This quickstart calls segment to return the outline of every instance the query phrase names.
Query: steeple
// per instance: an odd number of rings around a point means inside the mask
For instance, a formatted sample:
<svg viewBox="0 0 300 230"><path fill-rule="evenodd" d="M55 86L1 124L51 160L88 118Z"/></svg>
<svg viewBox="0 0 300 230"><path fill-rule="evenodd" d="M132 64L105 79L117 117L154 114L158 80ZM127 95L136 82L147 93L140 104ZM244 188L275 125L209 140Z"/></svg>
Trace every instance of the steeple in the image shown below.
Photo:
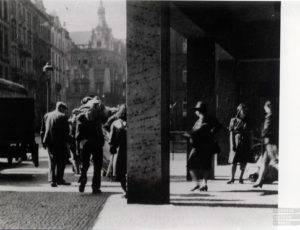
<svg viewBox="0 0 300 230"><path fill-rule="evenodd" d="M110 50L113 46L113 39L111 30L108 26L105 17L105 9L102 0L99 0L98 15L98 24L94 30L93 30L91 38L91 47L94 48L98 48Z"/></svg>
<svg viewBox="0 0 300 230"><path fill-rule="evenodd" d="M99 1L98 14L98 26L101 27L107 27L106 21L105 18L105 8L104 8L102 0Z"/></svg>

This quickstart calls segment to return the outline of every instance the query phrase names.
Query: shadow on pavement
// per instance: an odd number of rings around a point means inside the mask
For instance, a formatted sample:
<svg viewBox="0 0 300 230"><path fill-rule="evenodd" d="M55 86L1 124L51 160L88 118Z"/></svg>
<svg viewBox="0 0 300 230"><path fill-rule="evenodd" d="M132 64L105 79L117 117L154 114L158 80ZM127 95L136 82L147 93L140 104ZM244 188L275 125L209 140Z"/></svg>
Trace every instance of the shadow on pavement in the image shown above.
<svg viewBox="0 0 300 230"><path fill-rule="evenodd" d="M224 207L243 208L278 208L278 206L277 205L269 204L250 204L232 203L218 203L220 202L212 203L200 203L194 202L196 203L186 202L174 202L171 200L170 204L172 204L176 206L194 206L213 207ZM231 200L227 200L225 201L229 201Z"/></svg>
<svg viewBox="0 0 300 230"><path fill-rule="evenodd" d="M196 199L189 199L186 198L182 199L171 199L171 202L172 204L177 202L179 201L183 201L179 203L189 204L191 202L185 202L188 201L201 202L205 201L210 202L225 202L223 201L228 202L226 201L233 202L239 202L243 200L231 199L200 199L202 198Z"/></svg>
<svg viewBox="0 0 300 230"><path fill-rule="evenodd" d="M1 182L8 183L12 182L16 183L23 182L29 183L27 182L32 182L36 181L36 176L29 174L0 174L0 184Z"/></svg>
<svg viewBox="0 0 300 230"><path fill-rule="evenodd" d="M186 197L210 197L215 195L205 194L170 194L170 196Z"/></svg>
<svg viewBox="0 0 300 230"><path fill-rule="evenodd" d="M262 193L261 196L272 195L276 195L278 194L278 190L270 190L254 189L251 189L247 190L235 190L223 191L219 191L217 192L224 193L244 193L242 192L248 193L255 192Z"/></svg>

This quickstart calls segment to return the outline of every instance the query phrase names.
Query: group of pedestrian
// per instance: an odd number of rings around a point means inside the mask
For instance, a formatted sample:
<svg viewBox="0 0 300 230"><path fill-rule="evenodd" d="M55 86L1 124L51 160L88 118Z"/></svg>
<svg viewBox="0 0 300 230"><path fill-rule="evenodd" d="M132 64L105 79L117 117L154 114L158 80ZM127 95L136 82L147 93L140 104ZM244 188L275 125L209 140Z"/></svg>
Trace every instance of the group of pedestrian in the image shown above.
<svg viewBox="0 0 300 230"><path fill-rule="evenodd" d="M204 191L208 191L207 180L212 164L212 158L213 154L221 152L215 138L216 132L222 127L216 118L211 117L207 113L207 107L203 102L199 101L194 108L193 108L198 119L191 130L183 135L188 138L192 146L188 160L187 167L193 180L195 181L195 186L190 190L193 191L197 190ZM231 164L231 177L227 184L231 184L234 183L236 170L238 163L240 166L240 172L239 183L244 184L243 177L248 162L252 162L253 156L251 150L252 140L253 136L250 121L248 114L248 107L243 102L237 106L237 115L231 119L229 125L229 134L230 150L228 162ZM278 170L278 118L273 111L273 105L269 100L264 104L264 108L266 115L265 117L261 135L263 150L260 156L258 177L253 187L262 187L264 182L264 177L268 164ZM201 179L203 179L203 185L199 184Z"/></svg>
<svg viewBox="0 0 300 230"><path fill-rule="evenodd" d="M41 130L42 145L48 149L49 157L49 182L53 188L59 185L70 185L71 183L67 182L63 179L65 167L67 163L71 161L74 173L79 174L79 192L84 192L87 181L87 172L92 161L93 164L92 193L97 194L101 193L101 173L103 161L103 148L105 140L104 135L104 127L109 133L110 154L117 155L116 175L116 179L119 180L126 193L126 109L125 105L112 108L105 106L97 95L96 97L86 97L81 100L81 106L73 110L70 119L68 116L68 108L66 104L62 102L57 102L55 110L46 114L43 119Z"/></svg>
<svg viewBox="0 0 300 230"><path fill-rule="evenodd" d="M87 181L87 172L92 160L94 168L92 183L92 193L95 194L101 193L101 173L103 161L104 132L108 133L108 142L110 146L109 150L111 154L110 170L115 179L120 182L123 190L126 194L126 163L127 159L126 146L127 125L126 120L126 106L122 105L116 108L106 107L98 97L86 97L82 99L80 107L73 110L70 119L68 116L68 108L66 104L62 102L57 102L55 110L46 114L43 119L41 130L42 145L48 149L49 157L49 182L53 188L59 185L68 185L72 184L64 180L64 172L66 164L71 160L73 170L76 174L80 174L79 181L79 192L84 192ZM208 190L207 182L212 165L212 155L221 151L214 135L223 127L216 118L208 114L206 103L199 101L194 108L197 119L191 131L185 133L184 136L188 138L192 147L187 164L188 169L195 184L191 191L199 190L204 191ZM248 113L248 107L242 103L237 107L237 115L231 119L229 125L229 138L230 146L229 163L232 164L231 171L231 177L227 184L232 184L235 180L235 173L238 164L240 165L241 173L239 179L239 183L243 184L243 177L247 163L254 157L251 155L252 133L252 129ZM262 131L262 135L264 151L261 152L258 177L253 187L262 187L267 166L271 165L278 170L278 120L273 111L273 106L271 102L267 101L264 106L266 114ZM202 183L199 182L203 179Z"/></svg>

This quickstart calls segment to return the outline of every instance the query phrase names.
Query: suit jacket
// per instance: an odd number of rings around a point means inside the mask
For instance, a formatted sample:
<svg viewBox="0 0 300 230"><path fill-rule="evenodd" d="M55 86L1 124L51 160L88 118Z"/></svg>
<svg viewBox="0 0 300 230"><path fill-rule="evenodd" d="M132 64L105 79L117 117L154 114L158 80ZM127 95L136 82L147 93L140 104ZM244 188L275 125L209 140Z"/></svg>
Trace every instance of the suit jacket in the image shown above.
<svg viewBox="0 0 300 230"><path fill-rule="evenodd" d="M279 126L278 117L273 115L274 114L267 114L265 118L263 127L262 132L262 136L264 139L264 143L267 144L274 144L278 145L278 140L279 136L278 132L279 130Z"/></svg>
<svg viewBox="0 0 300 230"><path fill-rule="evenodd" d="M67 143L70 142L69 128L68 117L64 114L56 110L53 111L48 113L44 116L41 129L41 133L42 143L45 147L58 148L65 148Z"/></svg>

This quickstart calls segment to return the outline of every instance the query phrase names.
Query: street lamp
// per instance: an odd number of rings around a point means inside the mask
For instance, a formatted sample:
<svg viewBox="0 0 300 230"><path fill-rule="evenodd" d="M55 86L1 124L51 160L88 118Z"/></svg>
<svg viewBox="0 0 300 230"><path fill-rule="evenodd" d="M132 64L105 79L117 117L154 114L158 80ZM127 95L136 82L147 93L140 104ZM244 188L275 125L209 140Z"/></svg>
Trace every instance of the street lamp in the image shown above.
<svg viewBox="0 0 300 230"><path fill-rule="evenodd" d="M50 78L47 73L52 72L53 72L54 69L52 65L48 62L47 62L45 66L43 68L43 73L46 74L46 93L47 99L46 97L47 103L46 101L47 105L47 107L46 108L48 113L49 111L49 98L50 100L49 92L50 82Z"/></svg>

